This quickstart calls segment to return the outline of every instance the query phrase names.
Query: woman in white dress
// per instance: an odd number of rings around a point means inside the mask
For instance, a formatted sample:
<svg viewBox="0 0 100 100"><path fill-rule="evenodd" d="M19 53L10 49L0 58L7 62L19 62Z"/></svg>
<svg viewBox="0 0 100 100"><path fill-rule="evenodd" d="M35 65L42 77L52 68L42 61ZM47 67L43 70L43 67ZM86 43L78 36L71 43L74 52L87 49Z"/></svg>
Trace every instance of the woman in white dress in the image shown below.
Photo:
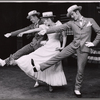
<svg viewBox="0 0 100 100"><path fill-rule="evenodd" d="M32 78L36 78L36 82L35 86L38 86L39 85L38 80L42 81L48 84L49 86L49 91L52 91L53 90L52 86L60 86L67 85L67 83L65 75L63 70L61 61L49 68L43 71L35 72L34 72L32 64L32 59L34 60L34 64L36 65L44 62L48 60L52 57L59 53L60 52L59 50L63 49L66 43L66 37L64 33L63 34L63 38L64 36L63 40L64 40L61 48L61 44L59 38L60 40L60 33L55 33L51 34L47 34L48 38L48 42L47 40L43 46L39 48L35 51L27 55L25 55L16 60L12 61L11 65L12 63L13 65L13 63L18 65L26 74ZM46 12L42 13L43 17L42 17L44 20L44 24L46 25L40 25L40 27L36 29L32 29L25 32L20 33L20 36L24 35L23 34L39 31L45 28L53 27L53 26L61 24L60 22L56 22L56 23L53 22L54 16L52 12Z"/></svg>

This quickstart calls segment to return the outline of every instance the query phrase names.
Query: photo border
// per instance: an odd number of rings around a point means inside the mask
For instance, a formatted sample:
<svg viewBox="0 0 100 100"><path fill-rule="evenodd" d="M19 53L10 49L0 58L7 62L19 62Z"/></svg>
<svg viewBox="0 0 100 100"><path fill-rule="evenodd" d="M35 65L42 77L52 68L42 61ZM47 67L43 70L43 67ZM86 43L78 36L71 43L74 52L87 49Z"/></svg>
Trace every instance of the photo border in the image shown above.
<svg viewBox="0 0 100 100"><path fill-rule="evenodd" d="M0 0L0 3L21 3L28 2L26 3L31 2L60 2L58 3L63 2L69 2L67 3L74 2L85 2L83 3L88 2L100 2L99 0L94 0L96 1L90 0L86 1L88 0L80 0L78 1L74 0L68 1L70 0L62 0L64 1L58 0ZM95 100L99 100L100 98L70 98L62 99L64 98L60 99L56 99L59 100L77 100L77 99L81 100L85 99L86 100L92 100L90 99ZM0 99L1 100L23 100L21 99ZM57 100L55 99L48 99L50 98L46 99L45 98L40 100ZM22 99L25 100L38 100L40 99L36 99L32 98L34 99Z"/></svg>

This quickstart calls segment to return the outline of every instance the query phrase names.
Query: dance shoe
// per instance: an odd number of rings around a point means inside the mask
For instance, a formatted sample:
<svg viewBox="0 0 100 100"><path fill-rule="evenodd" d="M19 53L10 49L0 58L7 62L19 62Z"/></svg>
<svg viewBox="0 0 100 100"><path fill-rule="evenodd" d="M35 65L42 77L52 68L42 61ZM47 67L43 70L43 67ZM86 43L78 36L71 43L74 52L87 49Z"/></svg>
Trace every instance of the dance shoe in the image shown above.
<svg viewBox="0 0 100 100"><path fill-rule="evenodd" d="M39 87L39 83L37 81L34 86L34 88Z"/></svg>
<svg viewBox="0 0 100 100"><path fill-rule="evenodd" d="M52 92L53 92L53 87L49 85L49 91Z"/></svg>
<svg viewBox="0 0 100 100"><path fill-rule="evenodd" d="M36 68L35 67L33 68L34 72L38 72Z"/></svg>
<svg viewBox="0 0 100 100"><path fill-rule="evenodd" d="M35 69L34 61L35 60L31 59L31 63L33 67L33 70L34 72L38 72L36 68Z"/></svg>
<svg viewBox="0 0 100 100"><path fill-rule="evenodd" d="M35 66L34 61L35 60L31 59L31 63L33 67L34 72L38 72L40 69L40 68L37 64L37 67Z"/></svg>
<svg viewBox="0 0 100 100"><path fill-rule="evenodd" d="M76 97L81 98L82 96L81 92L78 90L74 90L74 95L75 93Z"/></svg>
<svg viewBox="0 0 100 100"><path fill-rule="evenodd" d="M9 65L11 65L15 66L16 64L14 59L12 55L12 53L9 58Z"/></svg>
<svg viewBox="0 0 100 100"><path fill-rule="evenodd" d="M0 59L0 66L2 66L2 67L6 64L5 61L5 60Z"/></svg>

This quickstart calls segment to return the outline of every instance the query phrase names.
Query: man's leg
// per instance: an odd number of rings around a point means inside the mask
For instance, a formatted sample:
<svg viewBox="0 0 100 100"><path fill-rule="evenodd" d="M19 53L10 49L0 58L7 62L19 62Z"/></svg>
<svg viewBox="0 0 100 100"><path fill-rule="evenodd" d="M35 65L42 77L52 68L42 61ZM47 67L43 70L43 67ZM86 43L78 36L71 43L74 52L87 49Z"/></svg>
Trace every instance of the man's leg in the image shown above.
<svg viewBox="0 0 100 100"><path fill-rule="evenodd" d="M85 66L87 61L88 53L82 53L79 48L77 51L77 62L78 66L76 78L75 89L75 90L79 90L79 92L82 84L84 71Z"/></svg>
<svg viewBox="0 0 100 100"><path fill-rule="evenodd" d="M34 43L32 42L28 44L20 49L12 55L13 59L15 59L15 60L22 56L30 53L34 51ZM6 59L5 60L6 64L10 65L9 64L9 57Z"/></svg>
<svg viewBox="0 0 100 100"><path fill-rule="evenodd" d="M71 45L69 45L66 47L59 53L55 56L53 57L49 60L44 63L42 63L38 66L40 66L40 70L42 71L50 67L56 63L64 58L65 58L75 53L76 50L71 47Z"/></svg>

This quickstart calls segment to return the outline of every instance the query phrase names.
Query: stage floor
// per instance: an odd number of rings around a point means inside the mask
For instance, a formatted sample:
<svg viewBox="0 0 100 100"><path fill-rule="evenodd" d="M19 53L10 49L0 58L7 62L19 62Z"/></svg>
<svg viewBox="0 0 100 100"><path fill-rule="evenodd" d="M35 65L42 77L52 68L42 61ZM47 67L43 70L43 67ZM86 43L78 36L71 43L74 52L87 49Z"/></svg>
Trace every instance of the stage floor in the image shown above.
<svg viewBox="0 0 100 100"><path fill-rule="evenodd" d="M2 67L0 67L0 99L49 99L63 99L63 100L67 98L76 98L76 97L73 92L74 87L75 79L77 68L75 63L72 64L65 61L64 63L63 61L63 66L66 77L68 84L66 86L58 87L54 87L54 90L51 94L48 90L48 86L44 83L40 83L40 87L36 88L33 87L35 83L35 81L29 77L22 71L16 66L12 66L6 67L8 66ZM84 75L84 79L82 88L83 98L100 98L100 65L87 64L86 67Z"/></svg>

